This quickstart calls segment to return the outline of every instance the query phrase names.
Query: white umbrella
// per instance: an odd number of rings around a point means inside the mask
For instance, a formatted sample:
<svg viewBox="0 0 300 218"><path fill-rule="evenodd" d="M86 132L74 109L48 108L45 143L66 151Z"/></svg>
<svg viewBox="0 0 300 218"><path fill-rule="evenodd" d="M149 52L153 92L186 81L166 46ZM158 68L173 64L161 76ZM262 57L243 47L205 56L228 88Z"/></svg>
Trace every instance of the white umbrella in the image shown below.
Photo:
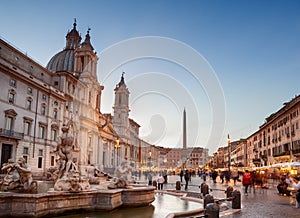
<svg viewBox="0 0 300 218"><path fill-rule="evenodd" d="M290 167L291 163L289 162L284 162L286 163L280 163L274 164L270 167Z"/></svg>
<svg viewBox="0 0 300 218"><path fill-rule="evenodd" d="M300 162L293 162L289 165L292 167L300 167Z"/></svg>

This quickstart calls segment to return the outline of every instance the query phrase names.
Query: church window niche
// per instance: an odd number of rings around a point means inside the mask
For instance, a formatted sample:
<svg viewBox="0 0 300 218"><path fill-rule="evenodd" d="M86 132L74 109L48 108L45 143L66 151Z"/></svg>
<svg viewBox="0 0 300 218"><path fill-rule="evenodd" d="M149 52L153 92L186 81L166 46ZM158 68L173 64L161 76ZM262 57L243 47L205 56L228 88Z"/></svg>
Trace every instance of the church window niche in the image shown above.
<svg viewBox="0 0 300 218"><path fill-rule="evenodd" d="M89 91L88 96L88 103L91 103L91 91Z"/></svg>
<svg viewBox="0 0 300 218"><path fill-rule="evenodd" d="M83 72L84 68L84 56L81 56L80 59L80 71Z"/></svg>
<svg viewBox="0 0 300 218"><path fill-rule="evenodd" d="M57 109L54 109L53 114L53 118L56 119L57 119L58 112Z"/></svg>

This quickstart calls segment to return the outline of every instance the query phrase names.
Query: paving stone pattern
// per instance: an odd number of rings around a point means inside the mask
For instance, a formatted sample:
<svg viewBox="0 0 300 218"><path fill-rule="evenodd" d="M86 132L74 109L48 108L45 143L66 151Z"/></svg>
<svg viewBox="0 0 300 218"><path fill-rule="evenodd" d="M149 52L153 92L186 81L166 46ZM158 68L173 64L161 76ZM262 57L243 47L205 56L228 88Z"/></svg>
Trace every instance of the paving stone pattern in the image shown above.
<svg viewBox="0 0 300 218"><path fill-rule="evenodd" d="M206 182L212 190L211 194L217 198L226 198L225 191L229 184L235 189L239 189L241 191L242 207L241 212L235 213L225 217L232 218L291 218L295 217L300 218L300 208L295 208L295 197L291 197L278 195L277 189L276 187L278 182L270 180L269 183L269 189L256 189L254 194L252 189L248 195L244 195L244 190L241 182L237 182L235 186L232 181L228 184L221 184L219 180L217 180L217 183L214 183L208 178ZM199 197L200 190L199 186L203 183L203 180L197 176L192 178L189 186L187 191L189 196L194 197ZM176 181L180 181L180 177L176 175L174 176L168 176L168 184L164 185L164 189L176 189L175 185ZM184 180L180 190L184 191Z"/></svg>

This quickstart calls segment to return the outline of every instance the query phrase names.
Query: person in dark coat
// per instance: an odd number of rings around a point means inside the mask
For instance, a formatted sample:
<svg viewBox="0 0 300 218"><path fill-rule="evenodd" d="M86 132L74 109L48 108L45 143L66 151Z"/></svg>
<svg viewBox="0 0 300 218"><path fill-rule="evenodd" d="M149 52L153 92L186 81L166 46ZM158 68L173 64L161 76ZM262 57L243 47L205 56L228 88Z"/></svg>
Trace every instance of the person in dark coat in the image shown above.
<svg viewBox="0 0 300 218"><path fill-rule="evenodd" d="M181 170L180 173L180 181L182 184L182 181L184 174L183 170Z"/></svg>
<svg viewBox="0 0 300 218"><path fill-rule="evenodd" d="M185 190L189 189L188 188L188 183L190 179L190 174L188 170L186 170L184 176L185 182L186 182L185 186Z"/></svg>
<svg viewBox="0 0 300 218"><path fill-rule="evenodd" d="M216 179L218 175L217 171L214 170L212 173L212 178L214 183L216 183Z"/></svg>

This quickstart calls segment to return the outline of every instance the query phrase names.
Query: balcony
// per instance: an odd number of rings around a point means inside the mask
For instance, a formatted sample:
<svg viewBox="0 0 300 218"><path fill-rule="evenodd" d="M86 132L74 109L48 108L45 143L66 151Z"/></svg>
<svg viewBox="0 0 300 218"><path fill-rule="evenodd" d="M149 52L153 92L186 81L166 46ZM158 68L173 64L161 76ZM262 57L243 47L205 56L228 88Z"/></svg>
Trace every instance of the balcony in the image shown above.
<svg viewBox="0 0 300 218"><path fill-rule="evenodd" d="M22 133L17 132L10 130L0 128L0 136L2 136L10 138L17 139L19 140L24 138L24 134Z"/></svg>

